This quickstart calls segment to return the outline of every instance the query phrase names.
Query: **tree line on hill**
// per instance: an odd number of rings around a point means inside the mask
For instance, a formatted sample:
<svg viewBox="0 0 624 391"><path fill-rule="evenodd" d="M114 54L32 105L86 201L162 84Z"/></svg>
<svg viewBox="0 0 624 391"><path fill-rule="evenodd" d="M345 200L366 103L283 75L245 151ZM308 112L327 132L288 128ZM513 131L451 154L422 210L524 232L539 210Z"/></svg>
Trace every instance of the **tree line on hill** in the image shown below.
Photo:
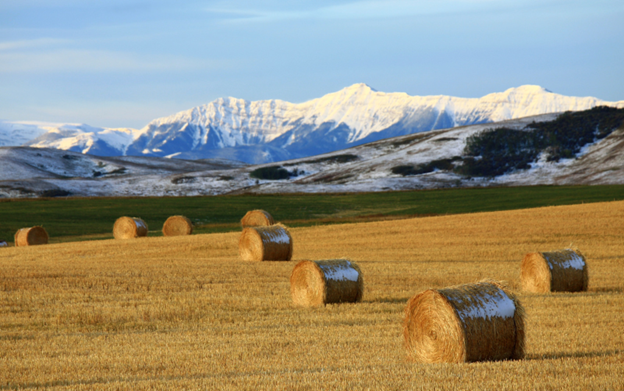
<svg viewBox="0 0 624 391"><path fill-rule="evenodd" d="M464 150L464 156L437 160L425 164L396 166L392 169L393 173L403 175L416 175L439 170L446 170L470 177L496 177L516 170L529 169L531 163L536 162L543 153L549 162L557 162L562 159L573 158L588 144L596 142L606 137L624 124L624 110L605 106L598 106L589 110L577 112L566 112L558 116L555 120L543 122L533 122L521 130L502 127L487 129L468 137Z"/></svg>

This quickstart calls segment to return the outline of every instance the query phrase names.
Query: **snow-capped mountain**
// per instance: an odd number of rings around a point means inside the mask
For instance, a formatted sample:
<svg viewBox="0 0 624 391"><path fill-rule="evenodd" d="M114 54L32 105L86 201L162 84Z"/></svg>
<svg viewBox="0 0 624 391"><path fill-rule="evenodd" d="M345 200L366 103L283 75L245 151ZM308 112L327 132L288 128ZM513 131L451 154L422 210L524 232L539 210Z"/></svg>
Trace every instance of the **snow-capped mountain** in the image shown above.
<svg viewBox="0 0 624 391"><path fill-rule="evenodd" d="M0 146L18 146L26 143L33 139L38 137L47 132L46 125L39 123L16 122L0 121Z"/></svg>
<svg viewBox="0 0 624 391"><path fill-rule="evenodd" d="M24 143L3 144L3 129L9 125L0 123L0 145L25 145L56 148L105 156L140 156L173 157L184 159L223 158L257 164L311 156L351 147L382 139L426 131L507 120L548 113L585 110L600 105L624 107L624 101L607 102L591 97L569 97L553 93L541 87L528 85L478 98L461 98L445 96L411 96L404 93L386 93L377 91L364 84L357 84L303 103L291 103L279 100L249 101L233 98L222 98L174 115L154 120L141 130L92 128L86 125L72 125L58 126Z"/></svg>
<svg viewBox="0 0 624 391"><path fill-rule="evenodd" d="M125 128L100 128L82 124L65 124L56 126L49 127L47 132L42 134L38 137L29 141L22 145L41 148L52 148L72 151L87 154L103 156L123 156L128 146L134 140L137 130Z"/></svg>
<svg viewBox="0 0 624 391"><path fill-rule="evenodd" d="M94 127L84 124L66 124L31 122L16 122L0 121L0 146L30 146L40 148L52 148L94 155L109 156L120 156L125 155L125 151L136 137L138 130L126 128L104 128Z"/></svg>
<svg viewBox="0 0 624 391"><path fill-rule="evenodd" d="M276 100L250 102L233 98L220 99L172 116L154 120L141 130L141 135L129 146L127 153L132 155L169 156L184 158L220 157L240 160L250 163L262 163L310 156L325 153L391 137L438 129L506 120L547 113L584 110L599 105L624 106L624 102L606 102L590 97L584 98L568 97L552 93L541 87L528 85L510 89L502 93L493 93L480 98L458 98L446 96L410 96L404 93L390 93L378 92L364 84L356 84L340 91L306 102L297 104Z"/></svg>

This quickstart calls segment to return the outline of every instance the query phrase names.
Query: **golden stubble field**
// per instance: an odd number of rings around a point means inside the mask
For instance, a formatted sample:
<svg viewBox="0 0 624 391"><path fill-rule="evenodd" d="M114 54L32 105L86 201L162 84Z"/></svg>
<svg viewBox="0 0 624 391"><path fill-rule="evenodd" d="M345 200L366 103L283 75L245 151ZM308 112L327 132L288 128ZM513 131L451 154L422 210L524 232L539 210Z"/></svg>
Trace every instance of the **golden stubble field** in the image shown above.
<svg viewBox="0 0 624 391"><path fill-rule="evenodd" d="M238 260L238 233L148 238L124 241L110 240L0 249L0 389L156 389L291 390L526 389L624 389L624 201L526 210L291 229L295 247L293 261L255 263ZM588 293L518 294L528 314L526 360L463 364L417 364L407 361L402 336L403 311L409 298L422 290L492 278L506 281L512 289L519 290L520 261L526 252L555 250L576 245L588 259L590 278ZM344 256L358 262L364 275L365 289L363 303L335 305L312 309L294 308L289 294L289 276L298 259L332 259Z"/></svg>

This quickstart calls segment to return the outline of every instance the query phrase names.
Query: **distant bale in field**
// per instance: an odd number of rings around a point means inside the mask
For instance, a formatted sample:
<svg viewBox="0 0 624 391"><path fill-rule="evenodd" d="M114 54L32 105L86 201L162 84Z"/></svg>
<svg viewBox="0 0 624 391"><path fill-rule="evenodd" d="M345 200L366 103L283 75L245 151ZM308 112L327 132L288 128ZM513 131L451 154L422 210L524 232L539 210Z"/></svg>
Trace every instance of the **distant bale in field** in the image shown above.
<svg viewBox="0 0 624 391"><path fill-rule="evenodd" d="M330 303L353 302L360 302L363 295L363 279L361 271L358 265L351 261L343 259L336 260L308 261L301 261L294 267L290 279L290 289L292 298L295 305L307 307L321 306Z"/></svg>
<svg viewBox="0 0 624 391"><path fill-rule="evenodd" d="M409 300L405 309L404 328L405 345L409 356L415 361L425 363L455 363L496 360L519 359L524 357L525 336L524 325L524 310L517 298L498 282L492 281L484 281L473 284L469 284L440 289L430 289L416 295Z"/></svg>
<svg viewBox="0 0 624 391"><path fill-rule="evenodd" d="M43 227L39 226L35 226L28 228L22 228L17 231L14 237L15 247L27 246L40 245L48 243L49 237L46 231Z"/></svg>
<svg viewBox="0 0 624 391"><path fill-rule="evenodd" d="M239 240L239 252L242 259L249 261L291 261L293 250L293 245L292 238L286 227L281 224L275 224L275 225L263 227L250 227L244 228Z"/></svg>
<svg viewBox="0 0 624 391"><path fill-rule="evenodd" d="M141 237L146 237L148 232L148 225L142 219L135 217L128 217L124 216L117 219L115 223L113 228L113 232L115 239L131 239Z"/></svg>
<svg viewBox="0 0 624 391"><path fill-rule="evenodd" d="M526 254L521 263L521 284L524 291L537 293L558 292L564 291L569 292L587 291L588 287L588 269L585 257L577 250L565 249L552 252L539 252Z"/></svg>
<svg viewBox="0 0 624 391"><path fill-rule="evenodd" d="M190 219L184 216L179 215L175 216L172 216L167 219L164 224L162 230L164 236L170 236L191 235L193 231L193 225Z"/></svg>
<svg viewBox="0 0 624 391"><path fill-rule="evenodd" d="M246 213L244 217L242 218L241 223L242 227L267 226L275 224L273 217L267 212L263 210L253 210Z"/></svg>
<svg viewBox="0 0 624 391"><path fill-rule="evenodd" d="M8 243L5 241L0 241L0 247L8 247Z"/></svg>

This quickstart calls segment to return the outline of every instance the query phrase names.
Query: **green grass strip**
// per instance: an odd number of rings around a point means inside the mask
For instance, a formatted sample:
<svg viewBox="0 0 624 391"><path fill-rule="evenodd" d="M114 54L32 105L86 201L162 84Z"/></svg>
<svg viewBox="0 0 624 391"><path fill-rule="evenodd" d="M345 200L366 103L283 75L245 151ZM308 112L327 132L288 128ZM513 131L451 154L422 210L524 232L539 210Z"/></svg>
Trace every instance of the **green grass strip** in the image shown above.
<svg viewBox="0 0 624 391"><path fill-rule="evenodd" d="M240 230L239 221L248 210L265 209L277 220L291 226L304 226L395 218L495 211L608 201L624 200L624 185L595 186L547 186L482 188L347 194L248 195L201 197L78 198L24 199L0 200L0 240L13 241L13 235L19 228L40 225L47 229L51 242L112 238L112 226L119 216L141 217L149 224L150 236L161 235L160 231L165 220L172 215L184 215L191 219L196 226L195 233L227 232Z"/></svg>

